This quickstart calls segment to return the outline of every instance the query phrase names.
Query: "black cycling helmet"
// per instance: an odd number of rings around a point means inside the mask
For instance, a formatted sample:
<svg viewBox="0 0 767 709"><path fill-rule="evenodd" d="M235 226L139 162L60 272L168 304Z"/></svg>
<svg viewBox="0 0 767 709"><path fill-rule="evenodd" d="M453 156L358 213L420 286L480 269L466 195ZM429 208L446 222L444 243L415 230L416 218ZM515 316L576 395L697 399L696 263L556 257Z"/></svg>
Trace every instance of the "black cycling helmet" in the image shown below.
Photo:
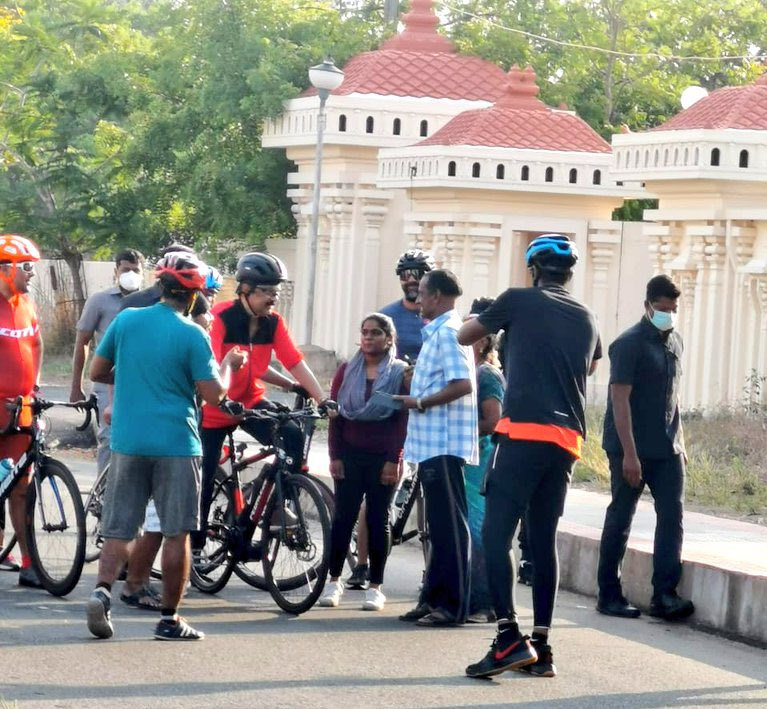
<svg viewBox="0 0 767 709"><path fill-rule="evenodd" d="M525 257L527 267L535 266L542 270L550 272L563 273L570 271L577 262L579 254L575 244L568 236L561 234L546 234L533 239L528 246Z"/></svg>
<svg viewBox="0 0 767 709"><path fill-rule="evenodd" d="M254 252L243 255L238 261L235 276L237 283L246 282L252 285L276 285L287 280L287 270L283 262L273 255L263 253Z"/></svg>
<svg viewBox="0 0 767 709"><path fill-rule="evenodd" d="M402 254L399 259L396 266L395 273L398 275L404 271L410 269L415 269L423 271L425 273L431 271L436 267L436 263L433 257L429 252L419 249L410 249Z"/></svg>

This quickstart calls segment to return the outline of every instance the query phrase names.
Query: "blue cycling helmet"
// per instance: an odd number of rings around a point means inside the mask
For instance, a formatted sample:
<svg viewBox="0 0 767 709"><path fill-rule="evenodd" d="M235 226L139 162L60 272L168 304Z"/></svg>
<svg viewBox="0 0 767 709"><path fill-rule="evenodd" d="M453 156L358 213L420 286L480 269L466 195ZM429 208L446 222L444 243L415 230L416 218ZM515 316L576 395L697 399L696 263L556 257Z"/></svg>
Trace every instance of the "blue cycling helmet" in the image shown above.
<svg viewBox="0 0 767 709"><path fill-rule="evenodd" d="M211 266L206 277L205 290L214 291L220 291L223 285L223 278L220 272L215 268Z"/></svg>
<svg viewBox="0 0 767 709"><path fill-rule="evenodd" d="M535 238L529 243L525 256L527 267L535 266L543 270L553 272L567 272L577 263L579 254L575 244L568 236L561 234L546 234Z"/></svg>

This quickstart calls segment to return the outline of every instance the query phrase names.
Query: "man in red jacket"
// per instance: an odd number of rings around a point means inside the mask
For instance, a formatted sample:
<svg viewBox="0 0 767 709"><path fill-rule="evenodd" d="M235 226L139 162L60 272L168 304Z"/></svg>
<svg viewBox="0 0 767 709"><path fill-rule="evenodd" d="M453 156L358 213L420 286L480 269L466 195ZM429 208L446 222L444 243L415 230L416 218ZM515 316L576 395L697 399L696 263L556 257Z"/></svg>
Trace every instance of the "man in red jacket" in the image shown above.
<svg viewBox="0 0 767 709"><path fill-rule="evenodd" d="M219 363L231 348L242 348L248 352L247 364L233 374L227 397L249 408L268 408L272 405L265 397L265 383L276 385L291 391L304 391L319 403L326 399L323 390L293 341L281 315L272 309L279 298L281 283L288 279L284 263L272 255L253 252L240 257L235 276L238 283L235 300L218 304L211 310L214 318L210 334L214 354ZM224 440L228 432L239 425L262 444L271 444L271 424L267 421L252 420L242 421L225 413L218 407L204 405L201 435L203 451L203 477L201 507L201 531L193 535L192 544L194 550L202 549L205 541L205 526L213 492L214 478ZM303 453L303 434L297 424L291 422L282 429L289 464L295 472L300 471ZM293 379L268 368L273 353Z"/></svg>

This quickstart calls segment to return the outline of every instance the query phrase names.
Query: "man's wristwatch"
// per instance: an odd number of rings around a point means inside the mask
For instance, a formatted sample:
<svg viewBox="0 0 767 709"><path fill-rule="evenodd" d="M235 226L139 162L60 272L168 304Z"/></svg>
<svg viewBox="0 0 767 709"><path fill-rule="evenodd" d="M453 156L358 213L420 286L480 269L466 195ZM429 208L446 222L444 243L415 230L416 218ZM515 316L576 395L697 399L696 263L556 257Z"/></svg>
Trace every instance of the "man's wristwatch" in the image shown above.
<svg viewBox="0 0 767 709"><path fill-rule="evenodd" d="M419 413L424 413L426 409L421 398L417 398L416 401L416 408Z"/></svg>

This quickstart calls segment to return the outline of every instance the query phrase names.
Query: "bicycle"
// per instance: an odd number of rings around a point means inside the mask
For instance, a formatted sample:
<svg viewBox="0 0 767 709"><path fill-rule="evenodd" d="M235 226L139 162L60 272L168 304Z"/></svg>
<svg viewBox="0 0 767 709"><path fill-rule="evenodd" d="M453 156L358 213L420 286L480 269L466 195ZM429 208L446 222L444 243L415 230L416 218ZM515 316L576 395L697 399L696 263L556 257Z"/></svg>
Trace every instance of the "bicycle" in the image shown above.
<svg viewBox="0 0 767 709"><path fill-rule="evenodd" d="M78 583L83 569L85 552L85 517L80 490L73 474L64 464L45 453L46 425L42 413L55 405L85 411L85 421L76 429L82 431L90 426L92 410L97 412L96 398L92 396L88 401L71 403L34 398L30 404L33 420L30 427L20 427L17 421L24 405L22 397L17 397L12 404L7 405L10 415L9 424L0 434L18 433L30 436L30 443L10 474L0 484L0 504L4 503L15 483L32 468L32 479L28 488L26 508L26 532L31 560L43 588L53 595L64 596L71 592ZM15 541L15 534L2 551L6 556Z"/></svg>
<svg viewBox="0 0 767 709"><path fill-rule="evenodd" d="M224 588L239 563L260 562L263 569L264 584L280 608L292 614L299 614L309 610L320 596L326 580L330 542L330 517L327 504L315 482L307 475L290 473L281 432L282 426L291 421L315 420L326 415L309 406L295 411L278 406L273 409L245 409L235 402L226 402L223 409L232 415L267 420L272 424L274 463L264 465L250 486L251 490L244 492L239 473L255 459L262 460L268 456L269 446L249 459L234 462L231 473L216 477L207 524L206 542L200 559L193 564L189 579L197 589L206 593L216 593Z"/></svg>
<svg viewBox="0 0 767 709"><path fill-rule="evenodd" d="M228 462L230 471L236 470L242 477L255 478L259 474L249 475L251 470L260 470L261 464L272 463L276 454L275 446L261 446L255 454L245 455L249 445L243 441L235 445L233 432L228 432L227 440L222 449L223 454L216 475L216 480L224 480L227 474L222 465ZM334 492L325 481L310 472L308 462L310 449L315 429L316 418L297 419L298 424L302 429L304 440L302 473L307 475L318 488L328 509L328 513L332 523L335 508ZM239 561L234 568L234 573L243 581L260 590L268 590L262 571L262 564L258 561ZM310 400L306 397L300 394L296 397L293 408L294 411L305 409ZM250 501L254 486L249 482L245 482L242 487L245 501ZM354 550L350 548L346 558L351 570L354 568L355 558Z"/></svg>

